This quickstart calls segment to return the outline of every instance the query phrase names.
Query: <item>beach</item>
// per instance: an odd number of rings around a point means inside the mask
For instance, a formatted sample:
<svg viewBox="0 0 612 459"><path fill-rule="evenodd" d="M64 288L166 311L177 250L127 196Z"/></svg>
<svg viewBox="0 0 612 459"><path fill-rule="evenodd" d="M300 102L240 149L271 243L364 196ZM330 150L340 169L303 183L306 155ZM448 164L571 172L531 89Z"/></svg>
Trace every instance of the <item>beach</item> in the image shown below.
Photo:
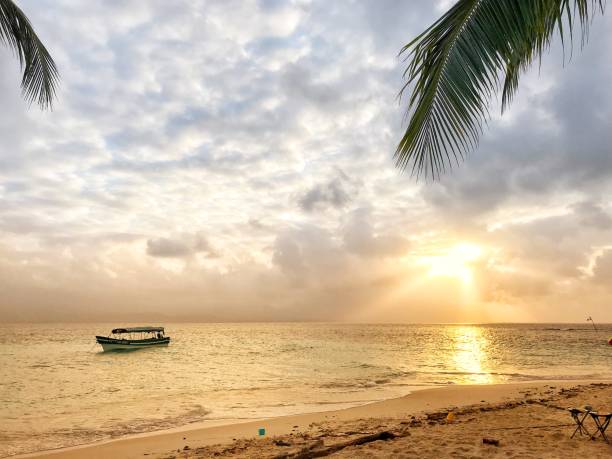
<svg viewBox="0 0 612 459"><path fill-rule="evenodd" d="M20 457L59 459L87 458L200 458L219 457L254 458L366 457L529 457L538 458L575 457L608 458L612 453L612 446L599 438L593 441L584 436L570 438L575 426L566 408L590 404L596 409L609 411L612 406L612 380L600 381L545 381L534 383L475 385L456 385L415 391L406 396L342 410L297 415L208 427L199 427L144 435ZM493 440L497 445L482 444L485 438ZM455 414L452 423L447 420L448 412ZM587 422L587 428L594 433L594 424ZM265 435L258 435L263 427Z"/></svg>
<svg viewBox="0 0 612 459"><path fill-rule="evenodd" d="M418 413L523 397L511 388L558 380L557 388L580 381L612 381L609 344L599 336L612 333L612 326L599 335L582 325L523 324L475 325L366 325L289 323L285 324L166 324L173 343L166 348L140 350L136 352L102 352L91 337L113 327L109 324L21 324L0 326L0 457L10 457L123 440L155 442L143 452L159 455L189 446L195 448L256 436L260 427L267 429L264 438L308 431L311 423L375 418L404 420ZM182 432L190 430L189 439L198 431L205 431L194 444L184 443ZM344 432L358 429L343 426L337 430Z"/></svg>

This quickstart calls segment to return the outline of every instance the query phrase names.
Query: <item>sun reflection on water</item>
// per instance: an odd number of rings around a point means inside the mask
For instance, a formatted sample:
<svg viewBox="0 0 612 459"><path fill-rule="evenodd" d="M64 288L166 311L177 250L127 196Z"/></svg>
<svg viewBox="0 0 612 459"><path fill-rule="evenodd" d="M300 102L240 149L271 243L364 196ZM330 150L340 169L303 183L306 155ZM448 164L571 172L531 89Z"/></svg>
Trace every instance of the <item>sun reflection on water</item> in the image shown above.
<svg viewBox="0 0 612 459"><path fill-rule="evenodd" d="M449 329L452 346L451 358L452 360L451 364L459 374L463 374L464 382L481 384L488 383L492 383L493 379L488 367L490 350L490 343L482 328L477 326L457 326Z"/></svg>

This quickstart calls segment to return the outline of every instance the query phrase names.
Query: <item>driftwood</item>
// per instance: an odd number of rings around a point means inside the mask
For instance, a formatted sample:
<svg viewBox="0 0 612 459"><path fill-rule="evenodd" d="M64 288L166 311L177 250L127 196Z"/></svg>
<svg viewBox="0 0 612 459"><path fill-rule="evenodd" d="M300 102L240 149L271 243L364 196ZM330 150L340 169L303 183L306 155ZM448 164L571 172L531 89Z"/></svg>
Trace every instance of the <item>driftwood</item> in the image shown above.
<svg viewBox="0 0 612 459"><path fill-rule="evenodd" d="M347 447L362 445L371 442L382 440L384 441L392 439L396 437L396 435L389 431L383 431L377 433L360 437L345 442L337 443L327 446L323 446L323 441L319 441L296 452L282 454L274 457L274 459L308 459L328 456Z"/></svg>
<svg viewBox="0 0 612 459"><path fill-rule="evenodd" d="M483 444L487 444L496 446L500 446L500 444L499 440L495 439L487 438L483 438L482 441Z"/></svg>

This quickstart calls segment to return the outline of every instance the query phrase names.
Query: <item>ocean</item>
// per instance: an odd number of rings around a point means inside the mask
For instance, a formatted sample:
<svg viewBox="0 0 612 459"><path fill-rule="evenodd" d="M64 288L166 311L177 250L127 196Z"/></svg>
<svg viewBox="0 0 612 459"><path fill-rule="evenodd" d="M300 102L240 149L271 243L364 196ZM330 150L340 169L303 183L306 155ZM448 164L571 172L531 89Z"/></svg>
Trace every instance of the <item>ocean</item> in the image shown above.
<svg viewBox="0 0 612 459"><path fill-rule="evenodd" d="M354 325L309 323L239 324L182 324L163 324L172 340L169 347L116 353L103 353L93 339L96 334L107 335L113 327L143 324L17 324L0 326L0 457L80 444L207 421L258 418L341 408L403 395L422 387L452 384L478 384L557 379L583 379L612 378L612 347L606 343L612 332L612 325L600 326L597 332L588 324L398 325Z"/></svg>

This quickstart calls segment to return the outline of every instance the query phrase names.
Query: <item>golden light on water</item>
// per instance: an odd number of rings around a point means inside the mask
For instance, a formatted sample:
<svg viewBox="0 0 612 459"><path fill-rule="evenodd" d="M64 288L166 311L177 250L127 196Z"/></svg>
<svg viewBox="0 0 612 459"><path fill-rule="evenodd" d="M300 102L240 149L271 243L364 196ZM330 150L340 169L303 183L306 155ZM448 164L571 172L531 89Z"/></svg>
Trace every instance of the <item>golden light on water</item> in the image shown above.
<svg viewBox="0 0 612 459"><path fill-rule="evenodd" d="M487 370L487 362L489 358L490 344L481 327L475 326L458 326L452 327L450 339L453 341L452 362L449 362L459 373L465 373L465 383L492 383L493 379Z"/></svg>
<svg viewBox="0 0 612 459"><path fill-rule="evenodd" d="M465 243L461 243L452 247L445 253L441 255L422 257L420 262L429 267L428 274L431 277L448 277L457 279L466 284L472 283L473 273L471 264L482 256L482 248L476 245Z"/></svg>

